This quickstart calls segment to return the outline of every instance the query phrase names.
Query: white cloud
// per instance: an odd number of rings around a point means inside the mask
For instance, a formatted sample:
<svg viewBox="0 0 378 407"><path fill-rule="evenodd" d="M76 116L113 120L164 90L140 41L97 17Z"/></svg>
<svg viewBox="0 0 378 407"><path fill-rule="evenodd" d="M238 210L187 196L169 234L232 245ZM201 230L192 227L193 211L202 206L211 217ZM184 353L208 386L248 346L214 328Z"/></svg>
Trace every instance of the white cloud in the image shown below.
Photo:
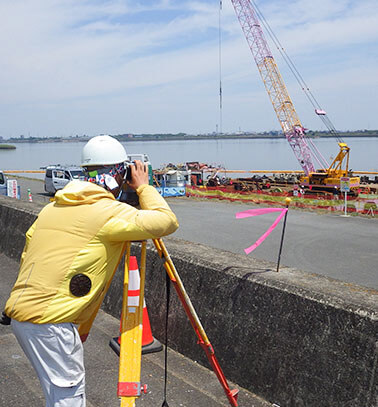
<svg viewBox="0 0 378 407"><path fill-rule="evenodd" d="M352 1L344 0L333 1L329 0L322 0L315 2L311 0L296 0L287 2L278 1L271 3L271 7L263 11L269 23L287 49L295 53L306 51L313 52L315 47L320 47L324 50L367 42L374 43L378 40L378 7L375 0Z"/></svg>

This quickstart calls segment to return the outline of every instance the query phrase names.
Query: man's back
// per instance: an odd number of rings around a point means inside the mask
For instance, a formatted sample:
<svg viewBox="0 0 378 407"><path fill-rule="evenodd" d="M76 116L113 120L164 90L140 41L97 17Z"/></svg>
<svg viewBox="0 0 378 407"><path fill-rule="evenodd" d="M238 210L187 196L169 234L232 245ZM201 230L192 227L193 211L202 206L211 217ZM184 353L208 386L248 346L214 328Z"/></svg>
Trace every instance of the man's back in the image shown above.
<svg viewBox="0 0 378 407"><path fill-rule="evenodd" d="M161 217L166 221L167 214L156 215L154 211L140 211L128 205L116 201L111 193L96 185L86 182L74 181L63 190L57 193L55 201L44 208L27 234L27 241L23 255L19 275L6 306L6 311L9 316L17 320L38 323L52 323L72 322L78 324L83 323L97 307L102 298L102 294L121 258L126 240L136 240L154 237L151 233L152 224ZM158 202L154 204L166 211L157 193L146 191ZM167 222L173 224L175 219L174 214L171 222Z"/></svg>

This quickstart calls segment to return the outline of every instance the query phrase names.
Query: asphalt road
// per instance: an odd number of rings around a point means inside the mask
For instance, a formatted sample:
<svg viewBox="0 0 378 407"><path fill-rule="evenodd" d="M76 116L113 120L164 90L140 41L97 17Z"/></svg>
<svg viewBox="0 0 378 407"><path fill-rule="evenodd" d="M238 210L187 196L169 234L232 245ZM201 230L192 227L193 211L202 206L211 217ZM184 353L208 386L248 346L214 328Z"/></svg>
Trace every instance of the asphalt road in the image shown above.
<svg viewBox="0 0 378 407"><path fill-rule="evenodd" d="M321 214L291 209L288 214L284 243L281 258L281 264L297 268L310 273L315 273L378 290L378 219L359 217L344 217L338 214ZM170 198L169 203L179 219L180 227L174 237L237 253L244 254L243 249L253 244L268 228L273 222L277 214L270 214L238 220L234 218L236 212L260 206L222 201L187 198ZM277 262L282 226L282 222L273 232L250 256L260 259ZM21 190L21 198L27 200L27 188L31 189L33 200L47 203L50 197L43 191L43 182L18 179Z"/></svg>

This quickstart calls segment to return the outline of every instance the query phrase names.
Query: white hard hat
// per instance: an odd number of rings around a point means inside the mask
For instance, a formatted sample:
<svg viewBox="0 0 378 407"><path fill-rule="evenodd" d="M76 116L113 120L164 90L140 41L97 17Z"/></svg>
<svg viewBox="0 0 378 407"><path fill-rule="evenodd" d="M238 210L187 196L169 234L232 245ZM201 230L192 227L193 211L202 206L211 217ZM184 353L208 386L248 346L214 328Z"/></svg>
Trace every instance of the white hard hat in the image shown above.
<svg viewBox="0 0 378 407"><path fill-rule="evenodd" d="M112 165L127 161L127 156L126 152L124 148L120 142L114 138L108 135L102 135L94 137L87 142L82 151L81 162L81 166L83 167L107 165Z"/></svg>

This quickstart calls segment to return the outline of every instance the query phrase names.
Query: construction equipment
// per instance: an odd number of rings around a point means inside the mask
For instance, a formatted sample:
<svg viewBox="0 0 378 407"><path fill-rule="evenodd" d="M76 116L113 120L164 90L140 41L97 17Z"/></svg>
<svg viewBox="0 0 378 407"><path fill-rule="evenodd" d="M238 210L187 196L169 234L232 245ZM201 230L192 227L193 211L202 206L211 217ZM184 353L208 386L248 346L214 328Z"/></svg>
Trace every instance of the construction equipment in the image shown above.
<svg viewBox="0 0 378 407"><path fill-rule="evenodd" d="M245 36L278 119L282 130L305 174L300 181L302 185L325 189L331 189L340 188L340 177L350 177L351 189L359 187L360 181L359 177L353 177L348 168L349 164L349 153L350 149L337 133L333 125L326 116L326 112L317 105L315 112L338 138L340 151L330 166L310 139L306 137L305 130L300 121L278 68L262 30L258 17L259 12L253 0L231 0ZM313 157L322 168L315 171ZM311 97L315 100L310 92ZM303 80L299 74L299 78Z"/></svg>

